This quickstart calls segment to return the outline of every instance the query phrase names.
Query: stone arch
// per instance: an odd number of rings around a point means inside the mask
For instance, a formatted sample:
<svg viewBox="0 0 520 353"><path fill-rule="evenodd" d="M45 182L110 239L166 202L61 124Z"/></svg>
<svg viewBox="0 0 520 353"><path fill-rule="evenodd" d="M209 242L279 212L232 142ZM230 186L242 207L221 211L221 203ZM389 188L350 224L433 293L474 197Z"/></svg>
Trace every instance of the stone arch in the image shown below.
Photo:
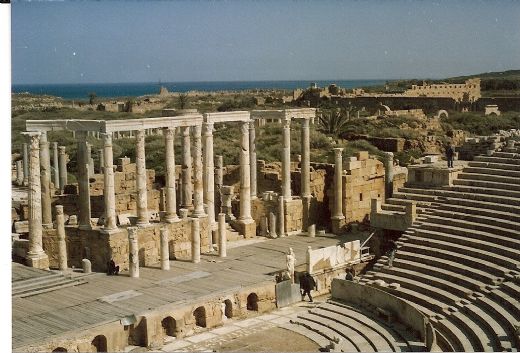
<svg viewBox="0 0 520 353"><path fill-rule="evenodd" d="M163 329L164 334L167 336L175 337L176 336L175 332L176 328L176 322L174 318L170 316L168 316L161 321L161 325Z"/></svg>
<svg viewBox="0 0 520 353"><path fill-rule="evenodd" d="M233 316L233 307L232 303L230 299L226 299L224 302L225 306L225 312L224 312L226 317L228 318L232 318Z"/></svg>
<svg viewBox="0 0 520 353"><path fill-rule="evenodd" d="M381 103L380 106L380 107L384 109L385 112L391 112L391 111L390 107Z"/></svg>
<svg viewBox="0 0 520 353"><path fill-rule="evenodd" d="M193 315L195 319L195 322L196 326L202 327L206 327L206 311L204 306L200 306L194 310Z"/></svg>
<svg viewBox="0 0 520 353"><path fill-rule="evenodd" d="M144 317L137 323L135 323L128 326L128 345L131 345L145 347L147 346L147 337L146 322L146 318Z"/></svg>
<svg viewBox="0 0 520 353"><path fill-rule="evenodd" d="M94 352L107 352L107 341L106 336L102 335L98 335L92 340L91 344L93 353Z"/></svg>
<svg viewBox="0 0 520 353"><path fill-rule="evenodd" d="M53 348L52 352L68 352L66 348L62 347L58 347L54 349Z"/></svg>
<svg viewBox="0 0 520 353"><path fill-rule="evenodd" d="M258 311L258 298L257 294L253 292L254 293L250 293L247 298L247 310L252 311Z"/></svg>
<svg viewBox="0 0 520 353"><path fill-rule="evenodd" d="M439 110L436 115L435 118L440 119L443 115L447 118L449 117L448 112L445 110Z"/></svg>

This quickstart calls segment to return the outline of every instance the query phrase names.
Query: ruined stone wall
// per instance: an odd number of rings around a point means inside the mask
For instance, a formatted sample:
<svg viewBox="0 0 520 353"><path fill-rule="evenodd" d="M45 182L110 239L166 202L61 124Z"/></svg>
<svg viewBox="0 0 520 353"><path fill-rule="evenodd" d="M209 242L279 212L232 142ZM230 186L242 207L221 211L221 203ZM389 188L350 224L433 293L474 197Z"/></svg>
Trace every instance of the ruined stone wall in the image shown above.
<svg viewBox="0 0 520 353"><path fill-rule="evenodd" d="M394 166L394 174L392 186L393 192L397 192L400 188L404 187L405 183L407 182L408 174L408 169L405 167Z"/></svg>

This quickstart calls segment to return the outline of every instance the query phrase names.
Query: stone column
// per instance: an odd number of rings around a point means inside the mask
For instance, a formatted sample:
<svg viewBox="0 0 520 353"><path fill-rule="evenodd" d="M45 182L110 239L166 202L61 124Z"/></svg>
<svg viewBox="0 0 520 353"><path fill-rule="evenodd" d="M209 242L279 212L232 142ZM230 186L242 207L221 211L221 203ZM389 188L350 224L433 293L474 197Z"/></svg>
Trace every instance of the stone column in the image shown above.
<svg viewBox="0 0 520 353"><path fill-rule="evenodd" d="M41 190L42 216L43 227L48 229L52 228L52 224L51 193L50 189L51 175L50 162L49 143L47 139L47 132L42 132L40 136L40 152L39 150L40 158L40 168Z"/></svg>
<svg viewBox="0 0 520 353"><path fill-rule="evenodd" d="M282 162L282 196L287 200L291 200L291 184L290 161L290 127L291 119L286 117L283 121L283 139Z"/></svg>
<svg viewBox="0 0 520 353"><path fill-rule="evenodd" d="M249 145L250 167L250 183L251 199L257 199L257 166L256 143L256 132L255 125L252 120L249 125Z"/></svg>
<svg viewBox="0 0 520 353"><path fill-rule="evenodd" d="M241 122L241 134L240 157L240 213L239 220L243 223L250 223L253 221L251 215L251 201L250 180L251 174L250 167L249 144L249 122Z"/></svg>
<svg viewBox="0 0 520 353"><path fill-rule="evenodd" d="M223 156L219 155L216 159L215 178L215 210L219 210L218 211L219 214L221 209L222 204L221 189L223 185Z"/></svg>
<svg viewBox="0 0 520 353"><path fill-rule="evenodd" d="M281 238L282 236L286 235L285 228L285 216L284 211L285 213L284 202L284 197L280 195L278 198L278 229L279 229L278 233Z"/></svg>
<svg viewBox="0 0 520 353"><path fill-rule="evenodd" d="M148 212L147 207L147 182L145 158L145 137L144 130L138 130L136 134L136 178L137 200L137 226L145 226L149 224Z"/></svg>
<svg viewBox="0 0 520 353"><path fill-rule="evenodd" d="M99 169L100 173L103 173L104 165L104 149L99 149L98 153L99 157ZM101 133L100 135L102 135Z"/></svg>
<svg viewBox="0 0 520 353"><path fill-rule="evenodd" d="M182 127L182 132L183 136L182 143L182 184L182 190L181 207L189 209L193 207L192 196L193 191L192 180L192 163L191 152L190 131L190 127Z"/></svg>
<svg viewBox="0 0 520 353"><path fill-rule="evenodd" d="M59 183L60 189L60 194L64 194L64 188L67 183L67 178L68 174L67 169L67 157L64 146L59 146L58 151L59 149L59 175L60 179Z"/></svg>
<svg viewBox="0 0 520 353"><path fill-rule="evenodd" d="M29 217L28 221L29 225L29 247L26 258L27 266L45 269L49 268L49 262L47 254L43 251L42 242L42 236L43 232L42 223L40 166L39 146L40 132L26 132L22 134L27 137L30 148L27 160L29 167L28 178L28 195Z"/></svg>
<svg viewBox="0 0 520 353"><path fill-rule="evenodd" d="M332 223L333 233L338 233L343 224L345 218L342 211L342 202L343 190L342 192L343 171L342 154L343 148L334 148L335 156L335 162L334 185L334 208L332 217Z"/></svg>
<svg viewBox="0 0 520 353"><path fill-rule="evenodd" d="M309 119L303 119L301 129L301 147L302 151L301 168L301 194L302 198L306 197L311 196L310 185L310 138Z"/></svg>
<svg viewBox="0 0 520 353"><path fill-rule="evenodd" d="M160 231L160 238L161 260L161 269L164 270L170 270L169 253L169 233L167 229L165 228L161 228Z"/></svg>
<svg viewBox="0 0 520 353"><path fill-rule="evenodd" d="M204 157L204 164L203 183L204 191L203 195L204 199L204 203L207 207L208 212L209 224L208 230L210 242L212 245L212 230L215 226L215 191L214 187L215 183L214 176L215 175L213 145L213 128L214 124L207 122L203 124Z"/></svg>
<svg viewBox="0 0 520 353"><path fill-rule="evenodd" d="M272 238L277 238L276 227L276 215L272 212L270 212L269 215L269 236Z"/></svg>
<svg viewBox="0 0 520 353"><path fill-rule="evenodd" d="M386 152L387 157L384 162L385 164L385 198L387 199L392 197L393 189L394 168L393 166L394 158L394 154L391 152Z"/></svg>
<svg viewBox="0 0 520 353"><path fill-rule="evenodd" d="M200 125L196 125L192 127L193 147L193 165L194 183L193 204L194 208L193 213L193 217L202 217L206 215L204 211L203 200L204 199L203 192L203 180L202 173L203 175L202 164L202 153L201 130L202 130Z"/></svg>
<svg viewBox="0 0 520 353"><path fill-rule="evenodd" d="M226 219L225 221L226 215L223 213L219 213L218 218L218 245L219 257L226 257L227 255L227 240Z"/></svg>
<svg viewBox="0 0 520 353"><path fill-rule="evenodd" d="M22 160L18 160L16 163L16 176L17 174L16 180L16 184L20 186L23 185L24 176L23 171L23 162Z"/></svg>
<svg viewBox="0 0 520 353"><path fill-rule="evenodd" d="M192 243L192 262L195 263L199 263L200 261L201 238L200 235L200 223L199 218L191 218Z"/></svg>
<svg viewBox="0 0 520 353"><path fill-rule="evenodd" d="M53 173L54 179L53 177L54 186L55 190L60 190L59 179L59 167L58 148L58 144L57 142L53 142L53 165L54 175Z"/></svg>
<svg viewBox="0 0 520 353"><path fill-rule="evenodd" d="M78 139L77 157L78 163L78 178L79 200L79 229L83 229L87 230L92 229L91 222L90 188L89 185L89 168L87 150L86 131L79 131L75 134Z"/></svg>
<svg viewBox="0 0 520 353"><path fill-rule="evenodd" d="M129 276L135 278L139 278L139 270L138 237L137 230L138 232L138 227L127 227L128 234L129 248Z"/></svg>
<svg viewBox="0 0 520 353"><path fill-rule="evenodd" d="M175 172L175 161L174 144L175 128L168 128L164 130L165 147L166 171L165 175L166 177L165 197L166 199L165 221L168 223L172 223L179 220L176 210L176 195Z"/></svg>
<svg viewBox="0 0 520 353"><path fill-rule="evenodd" d="M91 144L87 142L87 162L89 166L89 177L93 176L94 174L94 161L92 157L92 146Z"/></svg>
<svg viewBox="0 0 520 353"><path fill-rule="evenodd" d="M111 132L102 134L104 146L102 154L99 155L104 157L103 158L104 165L102 169L104 174L104 192L105 222L103 231L107 233L117 231L115 196L115 189L114 170L113 159L112 136Z"/></svg>
<svg viewBox="0 0 520 353"><path fill-rule="evenodd" d="M65 227L63 209L62 205L55 206L56 214L56 227L58 243L58 254L59 270L63 271L67 269L67 250L65 232Z"/></svg>
<svg viewBox="0 0 520 353"><path fill-rule="evenodd" d="M23 143L23 173L24 177L23 181L23 185L27 186L28 185L29 169L29 162L28 149L28 145L27 143Z"/></svg>
<svg viewBox="0 0 520 353"><path fill-rule="evenodd" d="M236 220L232 212L232 206L233 190L233 186L222 186L221 191L221 199L222 201L221 212L225 214L226 216L226 221Z"/></svg>

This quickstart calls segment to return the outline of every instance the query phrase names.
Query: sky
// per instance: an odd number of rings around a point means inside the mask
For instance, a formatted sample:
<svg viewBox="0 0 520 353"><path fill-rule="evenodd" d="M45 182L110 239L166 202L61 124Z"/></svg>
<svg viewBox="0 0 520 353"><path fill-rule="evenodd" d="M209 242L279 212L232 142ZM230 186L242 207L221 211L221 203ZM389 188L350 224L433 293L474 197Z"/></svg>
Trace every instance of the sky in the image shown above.
<svg viewBox="0 0 520 353"><path fill-rule="evenodd" d="M16 1L11 4L12 84L45 83L84 83L212 81L431 78L438 78L520 68L520 1L462 0L429 1L423 0L345 0L241 1L178 0L176 1Z"/></svg>

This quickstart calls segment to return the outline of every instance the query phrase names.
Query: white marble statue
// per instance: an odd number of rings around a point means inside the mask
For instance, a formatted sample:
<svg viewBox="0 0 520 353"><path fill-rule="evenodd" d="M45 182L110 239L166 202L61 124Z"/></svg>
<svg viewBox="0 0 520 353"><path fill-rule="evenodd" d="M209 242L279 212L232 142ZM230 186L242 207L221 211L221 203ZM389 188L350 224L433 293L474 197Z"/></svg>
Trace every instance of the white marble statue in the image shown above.
<svg viewBox="0 0 520 353"><path fill-rule="evenodd" d="M287 270L291 279L291 280L294 284L294 277L295 261L296 261L294 252L292 248L289 248L289 251L286 256L286 260Z"/></svg>

